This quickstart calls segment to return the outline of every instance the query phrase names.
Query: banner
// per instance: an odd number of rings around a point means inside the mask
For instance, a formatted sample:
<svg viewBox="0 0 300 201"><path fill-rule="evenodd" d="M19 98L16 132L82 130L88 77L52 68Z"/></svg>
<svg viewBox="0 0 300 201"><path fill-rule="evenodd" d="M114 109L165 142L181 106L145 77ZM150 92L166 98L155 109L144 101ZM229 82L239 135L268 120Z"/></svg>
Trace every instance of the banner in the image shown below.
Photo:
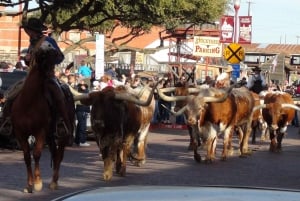
<svg viewBox="0 0 300 201"><path fill-rule="evenodd" d="M194 36L193 51L193 55L196 56L216 57L221 57L222 55L222 45L219 41L219 38L217 37L208 37L198 36Z"/></svg>
<svg viewBox="0 0 300 201"><path fill-rule="evenodd" d="M221 43L231 43L233 42L234 32L234 16L224 16L221 18L220 29L221 29L220 40Z"/></svg>
<svg viewBox="0 0 300 201"><path fill-rule="evenodd" d="M99 34L98 32L95 33L96 39L96 51L95 68L95 77L96 79L100 79L104 74L104 39L105 39L103 34Z"/></svg>
<svg viewBox="0 0 300 201"><path fill-rule="evenodd" d="M238 43L243 44L251 44L252 34L252 16L239 16L239 36Z"/></svg>

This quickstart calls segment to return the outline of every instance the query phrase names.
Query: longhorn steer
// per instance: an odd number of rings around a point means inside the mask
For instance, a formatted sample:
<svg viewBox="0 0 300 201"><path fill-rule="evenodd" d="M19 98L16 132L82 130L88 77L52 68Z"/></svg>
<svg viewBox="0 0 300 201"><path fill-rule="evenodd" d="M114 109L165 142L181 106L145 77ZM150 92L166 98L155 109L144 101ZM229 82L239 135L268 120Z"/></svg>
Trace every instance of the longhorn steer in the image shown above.
<svg viewBox="0 0 300 201"><path fill-rule="evenodd" d="M239 128L242 137L240 146L241 156L249 154L248 145L248 141L251 129L248 122L252 114L252 110L254 106L254 99L249 90L244 87L232 89L234 85L225 91L221 89L211 88L201 89L197 96L193 95L168 98L162 93L159 92L160 96L166 100L172 101L177 100L183 100L187 101L187 105L175 114L177 115L183 112L187 113L188 123L193 129L193 142L194 158L197 162L201 162L201 157L198 153L196 143L197 136L199 135L207 145L207 152L206 161L210 162L214 159L218 133L219 134L224 134L223 141L223 146L222 159L225 160L228 154L228 147L231 147L231 136L232 138L234 128Z"/></svg>
<svg viewBox="0 0 300 201"><path fill-rule="evenodd" d="M153 95L154 87L151 91L150 88L142 90L141 96L137 98L122 86L116 88L110 87L105 87L102 91L92 92L89 94L89 98L81 101L83 104L92 105L91 114L91 120L92 128L95 134L98 146L99 146L101 155L104 162L104 171L103 176L104 180L111 180L112 176L114 160L116 165L116 172L122 176L125 176L126 172L126 163L128 155L131 153L131 148L135 139L137 142L137 153L135 156L138 160L145 161L145 148L147 135L154 109L154 102Z"/></svg>
<svg viewBox="0 0 300 201"><path fill-rule="evenodd" d="M290 94L284 92L276 91L274 92L270 92L265 95L264 99L264 103L262 106L262 114L265 121L267 122L270 134L270 141L271 139L270 147L270 151L273 152L281 151L282 147L282 140L287 131L287 127L293 119L295 114L295 110L300 110L300 108L295 105L293 100Z"/></svg>

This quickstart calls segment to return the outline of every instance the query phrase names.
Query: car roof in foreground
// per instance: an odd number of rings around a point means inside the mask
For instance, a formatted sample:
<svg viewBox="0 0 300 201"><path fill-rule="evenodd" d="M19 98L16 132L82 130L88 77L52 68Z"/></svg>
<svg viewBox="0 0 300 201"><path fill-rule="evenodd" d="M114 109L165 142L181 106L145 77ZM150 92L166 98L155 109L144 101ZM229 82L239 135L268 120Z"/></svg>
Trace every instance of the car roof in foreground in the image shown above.
<svg viewBox="0 0 300 201"><path fill-rule="evenodd" d="M210 186L195 187L179 186L122 186L118 187L105 187L77 192L60 197L52 201L79 201L83 200L94 201L105 201L109 200L116 201L180 201L184 200L189 201L205 201L207 200L212 201L214 200L231 201L283 201L281 200L290 201L300 201L300 191L295 190L283 189L260 188L246 187L232 187Z"/></svg>

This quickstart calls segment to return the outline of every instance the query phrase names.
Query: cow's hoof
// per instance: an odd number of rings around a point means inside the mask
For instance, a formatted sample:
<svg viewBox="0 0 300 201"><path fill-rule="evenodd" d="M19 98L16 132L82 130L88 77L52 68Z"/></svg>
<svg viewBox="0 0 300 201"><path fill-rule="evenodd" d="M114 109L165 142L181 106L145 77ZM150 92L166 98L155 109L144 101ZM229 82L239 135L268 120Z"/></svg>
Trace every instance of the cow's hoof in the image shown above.
<svg viewBox="0 0 300 201"><path fill-rule="evenodd" d="M121 167L121 163L117 163L116 166L116 173L120 174L122 166Z"/></svg>
<svg viewBox="0 0 300 201"><path fill-rule="evenodd" d="M52 181L49 186L50 189L53 190L57 190L58 189L58 185L57 182L54 182Z"/></svg>
<svg viewBox="0 0 300 201"><path fill-rule="evenodd" d="M119 172L119 175L123 177L127 176L126 175L126 167L122 167Z"/></svg>
<svg viewBox="0 0 300 201"><path fill-rule="evenodd" d="M221 159L221 161L226 161L227 159L227 157L226 156L222 156Z"/></svg>
<svg viewBox="0 0 300 201"><path fill-rule="evenodd" d="M112 172L105 172L104 174L103 172L103 177L104 181L110 181L112 178Z"/></svg>
<svg viewBox="0 0 300 201"><path fill-rule="evenodd" d="M240 154L239 157L242 158L247 158L249 156L245 154Z"/></svg>
<svg viewBox="0 0 300 201"><path fill-rule="evenodd" d="M232 156L234 153L234 149L232 148L231 147L228 151L228 155Z"/></svg>
<svg viewBox="0 0 300 201"><path fill-rule="evenodd" d="M201 156L199 154L195 154L197 155L194 155L194 160L199 163L201 162Z"/></svg>
<svg viewBox="0 0 300 201"><path fill-rule="evenodd" d="M212 164L213 160L211 159L206 159L204 160L205 164Z"/></svg>
<svg viewBox="0 0 300 201"><path fill-rule="evenodd" d="M24 188L23 191L25 193L33 193L33 187L32 186L28 186Z"/></svg>

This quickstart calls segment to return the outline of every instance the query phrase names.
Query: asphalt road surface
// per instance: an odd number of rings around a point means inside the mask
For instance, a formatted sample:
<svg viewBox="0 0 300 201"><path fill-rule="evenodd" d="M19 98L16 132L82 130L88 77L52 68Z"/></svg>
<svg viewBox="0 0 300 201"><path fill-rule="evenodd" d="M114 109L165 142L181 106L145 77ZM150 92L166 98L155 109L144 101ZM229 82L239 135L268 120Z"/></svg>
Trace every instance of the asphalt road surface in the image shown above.
<svg viewBox="0 0 300 201"><path fill-rule="evenodd" d="M288 134L283 141L283 151L280 153L271 153L268 151L269 145L269 141L264 142L260 141L255 145L249 145L254 152L249 158L239 158L237 150L237 139L234 140L236 149L233 155L229 157L227 161L220 161L221 151L221 138L218 142L217 151L217 158L212 164L196 163L193 158L193 153L187 150L188 140L187 130L152 130L149 134L147 154L148 158L145 165L137 167L128 162L126 177L113 176L112 181L104 182L102 176L103 164L99 157L98 149L95 142L91 140L88 142L93 145L89 147L67 147L61 169L59 183L59 189L55 191L51 191L48 187L51 179L51 171L49 153L47 149L44 150L41 160L42 177L44 182L44 187L42 191L31 194L24 194L23 189L26 183L26 175L22 152L4 149L0 149L0 201L14 201L18 200L27 201L27 200L44 201L51 200L60 196L86 189L98 187L134 185L155 185L188 186L219 185L224 186L247 186L281 188L296 189L300 190L300 136L297 128L290 126L288 130ZM205 152L201 150L203 157Z"/></svg>

